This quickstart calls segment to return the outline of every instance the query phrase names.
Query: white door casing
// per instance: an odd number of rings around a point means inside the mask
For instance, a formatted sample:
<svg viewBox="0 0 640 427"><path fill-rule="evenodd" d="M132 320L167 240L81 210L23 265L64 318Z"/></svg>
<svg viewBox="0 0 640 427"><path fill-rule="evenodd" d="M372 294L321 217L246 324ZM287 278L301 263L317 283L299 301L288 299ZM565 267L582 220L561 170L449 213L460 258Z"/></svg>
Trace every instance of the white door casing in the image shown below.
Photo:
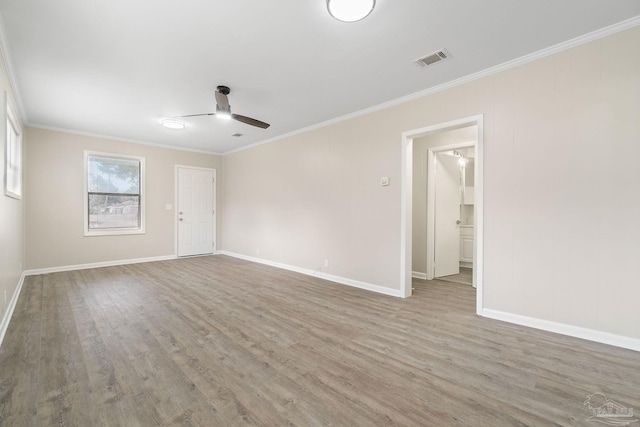
<svg viewBox="0 0 640 427"><path fill-rule="evenodd" d="M444 153L437 153L435 165L436 170L435 179L435 240L434 263L434 277L442 277L459 273L460 235L459 225L461 196L460 187L460 168L458 158Z"/></svg>
<svg viewBox="0 0 640 427"><path fill-rule="evenodd" d="M214 250L215 220L214 191L215 170L177 166L177 257L212 254Z"/></svg>
<svg viewBox="0 0 640 427"><path fill-rule="evenodd" d="M475 167L474 174L474 188L473 277L473 284L476 289L476 314L483 316L484 304L484 207L483 171L484 167L484 122L483 115L479 114L402 132L401 139L402 160L401 169L401 220L400 265L400 295L405 298L412 296L412 237L413 227L412 222L413 188L412 184L413 168L413 139L422 137L430 133L473 125L477 126L477 137L474 146ZM427 195L427 237L433 232L433 221L429 221L429 189ZM428 154L430 160L434 155L434 151L444 151L446 147L430 148ZM465 144L451 144L446 149L453 149L464 148L471 145ZM433 252L433 240L428 238L427 243L427 253ZM427 257L427 276L433 272L432 263Z"/></svg>

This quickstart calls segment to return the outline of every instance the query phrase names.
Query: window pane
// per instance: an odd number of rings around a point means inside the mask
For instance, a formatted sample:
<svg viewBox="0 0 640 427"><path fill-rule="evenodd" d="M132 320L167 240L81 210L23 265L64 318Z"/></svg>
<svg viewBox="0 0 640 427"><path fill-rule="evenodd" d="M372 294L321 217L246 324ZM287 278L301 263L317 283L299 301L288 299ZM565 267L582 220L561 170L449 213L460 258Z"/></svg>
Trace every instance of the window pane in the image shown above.
<svg viewBox="0 0 640 427"><path fill-rule="evenodd" d="M140 164L138 160L119 159L89 156L88 161L88 192L139 194L140 176Z"/></svg>
<svg viewBox="0 0 640 427"><path fill-rule="evenodd" d="M140 196L122 196L89 194L89 229L122 228L140 228L140 222L139 211L140 203Z"/></svg>

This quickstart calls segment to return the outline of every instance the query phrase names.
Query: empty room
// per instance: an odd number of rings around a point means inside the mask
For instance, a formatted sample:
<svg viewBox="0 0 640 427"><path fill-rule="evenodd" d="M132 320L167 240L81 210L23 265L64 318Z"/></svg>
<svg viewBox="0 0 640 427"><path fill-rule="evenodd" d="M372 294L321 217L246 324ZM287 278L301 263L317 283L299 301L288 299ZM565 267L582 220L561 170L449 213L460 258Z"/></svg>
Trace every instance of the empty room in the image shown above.
<svg viewBox="0 0 640 427"><path fill-rule="evenodd" d="M0 89L3 185L0 201L0 426L557 426L640 425L640 163L640 4L639 0L491 1L378 0L248 1L88 1L0 0Z"/></svg>

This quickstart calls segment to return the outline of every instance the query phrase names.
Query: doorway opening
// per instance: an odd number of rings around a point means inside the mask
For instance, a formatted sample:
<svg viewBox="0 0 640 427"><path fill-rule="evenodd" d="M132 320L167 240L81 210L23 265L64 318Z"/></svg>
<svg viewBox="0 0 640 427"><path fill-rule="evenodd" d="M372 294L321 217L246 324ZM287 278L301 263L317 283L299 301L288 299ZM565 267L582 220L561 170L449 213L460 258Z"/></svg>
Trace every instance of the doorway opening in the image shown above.
<svg viewBox="0 0 640 427"><path fill-rule="evenodd" d="M436 247L436 217L435 188L427 188L436 184L435 173L436 167L426 167L434 164L440 155L442 162L454 163L451 158L443 157L448 155L456 157L455 164L459 165L462 159L473 160L473 167L469 167L472 175L473 191L464 199L466 190L464 185L466 176L454 175L451 180L461 180L454 183L459 191L455 205L457 212L451 232L458 233L455 247L460 256L456 254L455 265L463 268L462 273L471 273L467 268L472 267L471 284L476 288L476 313L481 315L483 304L483 184L482 180L483 160L483 115L478 115L409 131L402 133L402 204L401 265L401 295L408 298L412 293L412 280L414 276L427 279L431 279L448 272L436 272L434 265ZM426 220L414 218L414 213L420 210L420 203L427 212ZM436 136L465 135L472 135L467 140L440 138ZM455 224L455 221L465 221L467 236L460 236L460 224ZM419 177L422 172L424 179L417 178L414 182L414 169ZM430 170L435 175L430 179L426 178ZM418 249L414 255L414 246L423 248L421 253ZM460 248L464 250L465 261L460 264L463 258ZM457 165L456 173L461 173L462 169ZM426 198L435 198L429 202Z"/></svg>
<svg viewBox="0 0 640 427"><path fill-rule="evenodd" d="M414 169L413 265L412 276L429 280L435 279L473 285L473 270L475 194L475 148L477 136L476 125L430 133L423 137L414 139L414 161L426 166L426 186L424 173ZM425 199L426 203L425 209L420 209ZM421 234L420 229L426 230Z"/></svg>

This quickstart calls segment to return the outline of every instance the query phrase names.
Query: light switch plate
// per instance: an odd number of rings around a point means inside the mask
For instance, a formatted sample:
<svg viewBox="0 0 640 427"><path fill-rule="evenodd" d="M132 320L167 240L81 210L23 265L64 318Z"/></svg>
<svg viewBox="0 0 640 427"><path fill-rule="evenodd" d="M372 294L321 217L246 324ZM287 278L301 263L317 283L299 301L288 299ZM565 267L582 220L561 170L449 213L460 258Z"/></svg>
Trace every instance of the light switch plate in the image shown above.
<svg viewBox="0 0 640 427"><path fill-rule="evenodd" d="M382 177L380 180L380 185L383 186L388 186L389 184L389 177Z"/></svg>

